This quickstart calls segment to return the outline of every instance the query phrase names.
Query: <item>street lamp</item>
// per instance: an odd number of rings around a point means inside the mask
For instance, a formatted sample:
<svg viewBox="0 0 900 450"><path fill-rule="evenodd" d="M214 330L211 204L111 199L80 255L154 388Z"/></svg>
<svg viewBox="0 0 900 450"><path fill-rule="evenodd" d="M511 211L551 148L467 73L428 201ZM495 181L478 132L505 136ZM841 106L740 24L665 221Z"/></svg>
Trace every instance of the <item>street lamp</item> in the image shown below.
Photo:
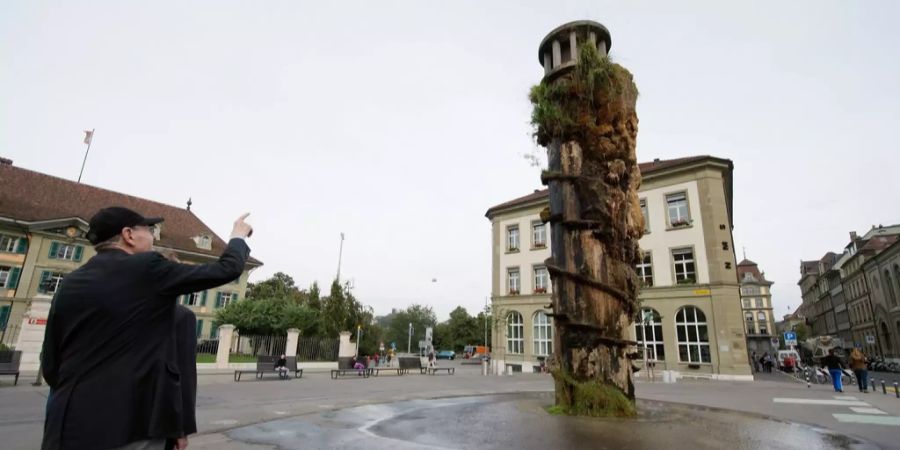
<svg viewBox="0 0 900 450"><path fill-rule="evenodd" d="M411 322L410 321L408 328L408 347L407 354L411 353L411 339L413 332L413 326Z"/></svg>

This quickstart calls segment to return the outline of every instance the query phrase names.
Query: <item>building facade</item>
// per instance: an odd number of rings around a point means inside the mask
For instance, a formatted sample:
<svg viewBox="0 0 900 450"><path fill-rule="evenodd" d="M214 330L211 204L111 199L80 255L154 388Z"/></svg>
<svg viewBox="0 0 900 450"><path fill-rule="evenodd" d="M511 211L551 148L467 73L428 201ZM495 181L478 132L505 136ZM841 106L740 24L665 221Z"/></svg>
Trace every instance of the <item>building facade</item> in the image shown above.
<svg viewBox="0 0 900 450"><path fill-rule="evenodd" d="M900 241L896 240L894 242L863 264L864 276L868 278L871 289L870 293L874 320L877 335L881 344L881 353L886 360L900 362Z"/></svg>
<svg viewBox="0 0 900 450"><path fill-rule="evenodd" d="M706 156L701 156L640 164L643 181L639 194L646 230L640 244L644 254L636 269L643 283L640 297L643 321L630 329L631 338L638 342L658 369L714 378L750 379L732 237L732 161ZM498 370L512 369L531 373L552 350L553 328L550 306L551 285L545 262L551 251L549 226L541 221L540 212L548 206L548 190L538 190L531 194L490 208L486 214L492 225L492 307L494 322L492 362Z"/></svg>
<svg viewBox="0 0 900 450"><path fill-rule="evenodd" d="M774 319L771 292L772 282L766 279L764 272L760 272L757 263L745 259L737 265L738 278L740 282L741 305L747 339L747 345L748 359L754 352L761 355L767 352L771 354L778 350L778 346L772 343L772 338L778 336L774 327Z"/></svg>
<svg viewBox="0 0 900 450"><path fill-rule="evenodd" d="M164 217L165 221L157 226L156 247L160 250L171 251L185 264L200 264L216 261L227 244L188 209L179 208L15 167L8 159L0 159L0 342L9 347L15 346L20 324L31 300L39 296L52 297L65 275L75 270L96 254L86 238L88 222L95 212L107 206L125 206L148 216ZM216 331L213 325L215 311L228 303L243 297L250 271L263 264L252 257L239 280L222 287L181 297L179 301L192 309L197 316L197 338L215 337Z"/></svg>

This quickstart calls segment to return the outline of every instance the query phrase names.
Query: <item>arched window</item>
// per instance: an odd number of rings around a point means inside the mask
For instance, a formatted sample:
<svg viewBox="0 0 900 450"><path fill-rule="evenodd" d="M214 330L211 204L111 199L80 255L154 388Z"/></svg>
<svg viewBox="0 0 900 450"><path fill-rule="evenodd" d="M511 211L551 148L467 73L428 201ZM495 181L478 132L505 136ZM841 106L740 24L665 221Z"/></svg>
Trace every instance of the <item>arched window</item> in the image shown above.
<svg viewBox="0 0 900 450"><path fill-rule="evenodd" d="M533 336L534 354L538 356L548 356L552 351L552 338L553 334L551 320L543 311L537 311L533 318Z"/></svg>
<svg viewBox="0 0 900 450"><path fill-rule="evenodd" d="M657 311L651 308L643 308L641 316L642 320L635 324L635 334L639 347L643 347L647 353L647 360L660 361L665 360L665 353L662 328L661 317Z"/></svg>
<svg viewBox="0 0 900 450"><path fill-rule="evenodd" d="M675 320L677 335L680 361L690 363L711 363L711 358L709 344L707 324L704 313L698 308L691 306L687 306L678 310Z"/></svg>
<svg viewBox="0 0 900 450"><path fill-rule="evenodd" d="M889 269L884 269L882 281L884 284L885 298L891 307L897 306L897 301L895 293L893 289L891 275Z"/></svg>
<svg viewBox="0 0 900 450"><path fill-rule="evenodd" d="M883 342L885 347L886 353L892 353L893 351L890 332L886 323L882 321L881 326L881 331L883 338Z"/></svg>
<svg viewBox="0 0 900 450"><path fill-rule="evenodd" d="M513 354L522 354L524 351L524 337L523 339L524 325L522 315L514 311L507 316L507 352Z"/></svg>

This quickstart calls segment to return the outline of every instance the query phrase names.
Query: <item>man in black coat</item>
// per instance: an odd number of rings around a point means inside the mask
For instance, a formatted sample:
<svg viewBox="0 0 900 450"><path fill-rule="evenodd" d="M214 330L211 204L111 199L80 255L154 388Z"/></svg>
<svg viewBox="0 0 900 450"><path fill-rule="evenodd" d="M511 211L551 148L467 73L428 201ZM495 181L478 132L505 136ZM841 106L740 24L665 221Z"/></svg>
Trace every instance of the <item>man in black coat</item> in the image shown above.
<svg viewBox="0 0 900 450"><path fill-rule="evenodd" d="M197 377L196 355L197 343L196 316L189 308L177 304L175 314L175 340L170 355L170 359L176 362L181 375L181 389L177 395L181 395L182 405L181 433L178 439L170 439L170 448L180 448L187 445L186 440L188 436L197 432L196 417Z"/></svg>
<svg viewBox="0 0 900 450"><path fill-rule="evenodd" d="M175 337L175 298L180 295L206 290L228 283L241 275L250 252L245 240L253 231L243 214L235 223L228 246L217 262L204 265L186 265L170 261L152 250L154 238L153 227L164 219L146 217L124 207L104 208L91 219L88 237L99 253L80 268L65 277L55 295L48 318L42 354L43 375L54 392L48 403L42 449L111 449L128 445L163 449L166 438L183 437L183 397L174 393L181 392L181 372L168 351Z"/></svg>

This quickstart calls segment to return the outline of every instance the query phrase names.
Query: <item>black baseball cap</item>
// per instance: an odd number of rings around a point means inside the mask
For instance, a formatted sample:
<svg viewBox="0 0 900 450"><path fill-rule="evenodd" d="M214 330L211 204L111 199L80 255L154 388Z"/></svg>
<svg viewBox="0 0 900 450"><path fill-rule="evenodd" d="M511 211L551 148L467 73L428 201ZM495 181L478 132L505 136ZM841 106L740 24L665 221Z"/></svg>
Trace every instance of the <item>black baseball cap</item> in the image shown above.
<svg viewBox="0 0 900 450"><path fill-rule="evenodd" d="M121 207L109 207L100 210L91 218L87 235L88 240L93 244L97 244L105 241L119 234L123 228L139 226L150 226L155 225L164 221L161 217L147 218L136 212L127 208Z"/></svg>

